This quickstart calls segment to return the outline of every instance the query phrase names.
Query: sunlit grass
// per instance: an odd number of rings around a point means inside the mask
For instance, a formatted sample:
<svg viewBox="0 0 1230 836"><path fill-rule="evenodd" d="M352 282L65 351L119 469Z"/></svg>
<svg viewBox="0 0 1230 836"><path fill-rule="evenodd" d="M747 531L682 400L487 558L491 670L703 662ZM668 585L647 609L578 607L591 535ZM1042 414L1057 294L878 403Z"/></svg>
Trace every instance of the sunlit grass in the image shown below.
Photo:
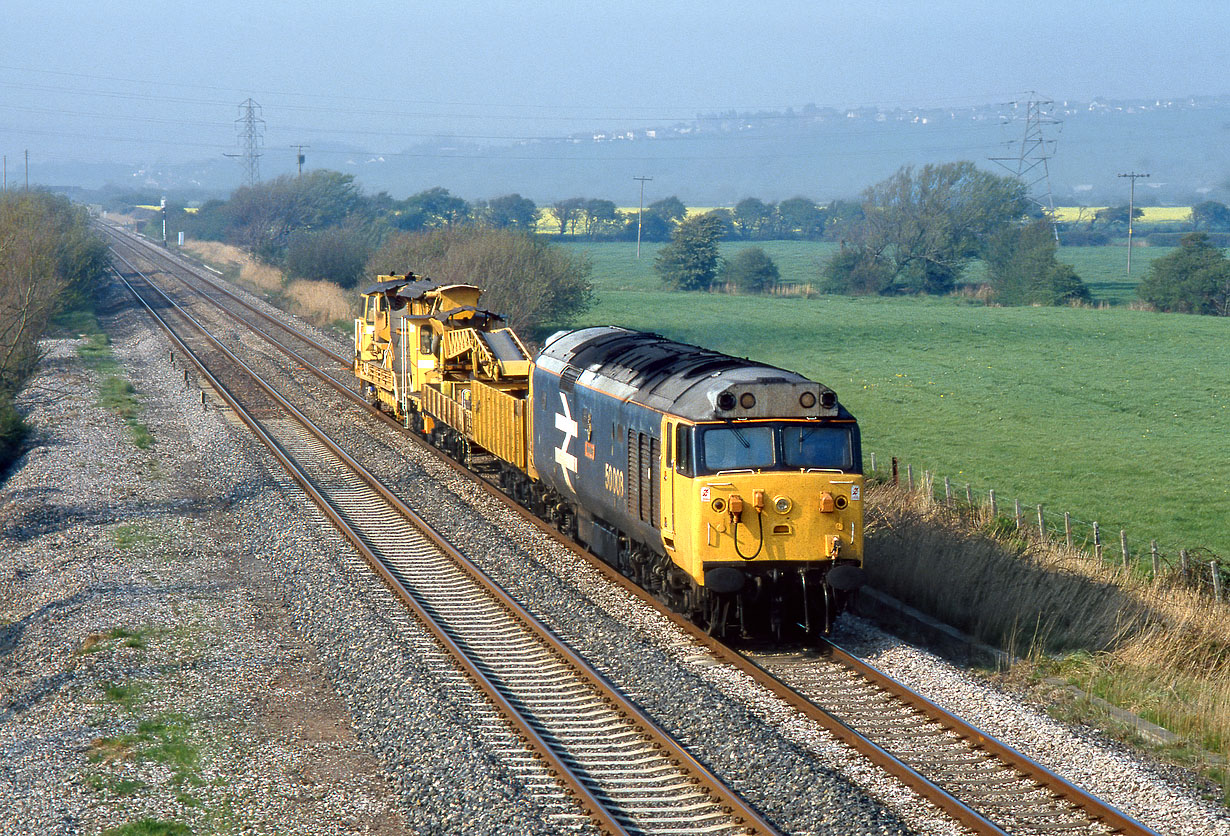
<svg viewBox="0 0 1230 836"><path fill-rule="evenodd" d="M976 492L994 488L1004 503L1019 497L1029 508L1042 502L1053 521L1067 511L1084 523L1099 521L1108 543L1124 528L1135 551L1155 538L1172 558L1178 547L1205 546L1230 557L1230 438L1223 430L1230 422L1230 319L1159 314L1125 309L999 308L965 305L951 299L877 298L768 298L599 288L597 305L578 324L619 324L792 369L832 386L862 423L865 452L876 452L883 467L891 455L950 479L962 489L967 481Z"/></svg>

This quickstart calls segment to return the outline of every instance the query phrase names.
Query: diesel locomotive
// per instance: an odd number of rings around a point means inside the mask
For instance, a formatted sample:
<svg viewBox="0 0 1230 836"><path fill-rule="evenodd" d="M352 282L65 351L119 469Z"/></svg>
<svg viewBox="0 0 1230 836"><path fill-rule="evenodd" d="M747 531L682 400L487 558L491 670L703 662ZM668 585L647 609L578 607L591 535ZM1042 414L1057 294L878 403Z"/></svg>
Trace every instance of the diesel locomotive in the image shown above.
<svg viewBox="0 0 1230 836"><path fill-rule="evenodd" d="M364 316L355 321L355 375L369 401L390 412L461 461L493 471L504 491L666 602L716 634L775 637L824 635L863 583L863 482L858 424L831 389L792 372L619 327L595 327L553 334L534 358L498 315L479 307L479 287L422 280L410 274L382 276L364 291Z"/></svg>

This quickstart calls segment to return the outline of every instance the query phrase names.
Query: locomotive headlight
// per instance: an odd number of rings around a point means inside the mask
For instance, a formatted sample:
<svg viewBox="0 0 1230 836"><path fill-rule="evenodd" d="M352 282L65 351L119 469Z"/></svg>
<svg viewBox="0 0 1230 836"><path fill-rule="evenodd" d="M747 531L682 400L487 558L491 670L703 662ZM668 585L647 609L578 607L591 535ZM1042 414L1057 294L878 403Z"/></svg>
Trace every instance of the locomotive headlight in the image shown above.
<svg viewBox="0 0 1230 836"><path fill-rule="evenodd" d="M783 496L779 496L774 499L774 509L780 514L788 514L792 507L792 501L787 497Z"/></svg>
<svg viewBox="0 0 1230 836"><path fill-rule="evenodd" d="M800 396L799 401L801 406L806 409L809 409L815 406L816 402L816 396L811 392L803 392Z"/></svg>
<svg viewBox="0 0 1230 836"><path fill-rule="evenodd" d="M730 392L723 392L717 396L717 406L719 410L726 411L733 410L736 404L736 399L734 394Z"/></svg>
<svg viewBox="0 0 1230 836"><path fill-rule="evenodd" d="M740 405L745 409L750 409L754 407L756 403L756 398L752 393L748 392L749 393L743 393L740 397Z"/></svg>

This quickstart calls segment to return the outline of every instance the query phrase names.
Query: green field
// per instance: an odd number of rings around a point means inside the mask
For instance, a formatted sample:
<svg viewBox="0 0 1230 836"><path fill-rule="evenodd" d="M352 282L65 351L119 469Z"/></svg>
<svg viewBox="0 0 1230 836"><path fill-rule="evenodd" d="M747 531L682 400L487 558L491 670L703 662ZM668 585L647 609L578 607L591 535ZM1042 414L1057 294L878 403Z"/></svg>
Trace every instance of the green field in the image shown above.
<svg viewBox="0 0 1230 836"><path fill-rule="evenodd" d="M1133 247L1132 276L1128 277L1126 271L1126 248L1122 246L1099 247L1061 247L1058 256L1061 261L1071 264L1090 288L1096 302L1114 305L1128 305L1136 299L1135 287L1146 274L1152 261L1171 252L1174 248L1156 247ZM660 244L642 243L640 261L635 259L636 245L623 242L570 242L565 240L563 247L573 251L587 253L593 261L595 281L601 289L636 290L661 290L662 284L653 269L653 261ZM760 246L778 266L783 284L792 285L816 284L822 264L840 247L837 243L804 241L763 241L759 242L723 242L722 254L728 258L747 246ZM981 263L976 262L967 270L966 281L977 282L984 274Z"/></svg>
<svg viewBox="0 0 1230 836"><path fill-rule="evenodd" d="M1155 537L1164 550L1202 545L1230 557L1230 319L1147 313L1118 306L1102 309L984 307L955 299L751 297L662 291L652 268L654 247L644 246L639 264L628 244L571 245L592 254L598 303L581 324L621 324L794 369L832 386L863 424L865 453L876 452L880 464L894 455L911 464L982 492L993 487L1002 503L1044 504L1052 516L1069 511L1077 521L1099 521L1112 542L1123 527L1135 548ZM1113 275L1114 258L1126 256L1123 247L1064 249L1063 258L1075 252L1090 271L1087 279L1100 299L1124 301L1125 278ZM796 279L832 245L803 242L768 242L764 247L779 264L785 280ZM1145 272L1145 258L1161 253L1141 249L1149 255L1133 261L1134 279Z"/></svg>

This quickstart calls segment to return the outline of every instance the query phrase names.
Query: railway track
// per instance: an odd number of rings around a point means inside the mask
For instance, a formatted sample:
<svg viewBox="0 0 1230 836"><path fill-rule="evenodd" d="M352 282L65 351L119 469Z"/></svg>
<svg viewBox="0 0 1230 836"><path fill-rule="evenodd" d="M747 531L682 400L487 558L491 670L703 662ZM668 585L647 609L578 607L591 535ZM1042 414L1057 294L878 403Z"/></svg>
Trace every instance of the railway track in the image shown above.
<svg viewBox="0 0 1230 836"><path fill-rule="evenodd" d="M326 515L445 648L470 679L493 702L522 751L511 754L522 782L558 820L561 828L616 834L769 834L778 832L570 649L503 592L307 418L196 321L134 269L122 279L245 424L249 426Z"/></svg>
<svg viewBox="0 0 1230 836"><path fill-rule="evenodd" d="M999 742L992 739L833 645L817 653L740 653L713 640L690 623L663 609L652 597L598 560L590 561L613 582L659 609L717 659L732 665L892 775L974 833L991 834L1117 833L1144 836L1152 831ZM323 366L344 359L330 350L317 352L327 358L322 366L309 360L289 344L302 337L288 326L256 311L268 327L260 333L323 380L361 404L362 399ZM219 285L213 290L192 289L216 304L252 308ZM491 494L569 547L575 547L507 499L493 484L481 482ZM194 278L179 278L186 285L216 283L196 272ZM181 271L187 266L155 250L151 258L162 257ZM266 330L292 335L286 339L272 337ZM125 246L140 246L139 242L128 241Z"/></svg>

